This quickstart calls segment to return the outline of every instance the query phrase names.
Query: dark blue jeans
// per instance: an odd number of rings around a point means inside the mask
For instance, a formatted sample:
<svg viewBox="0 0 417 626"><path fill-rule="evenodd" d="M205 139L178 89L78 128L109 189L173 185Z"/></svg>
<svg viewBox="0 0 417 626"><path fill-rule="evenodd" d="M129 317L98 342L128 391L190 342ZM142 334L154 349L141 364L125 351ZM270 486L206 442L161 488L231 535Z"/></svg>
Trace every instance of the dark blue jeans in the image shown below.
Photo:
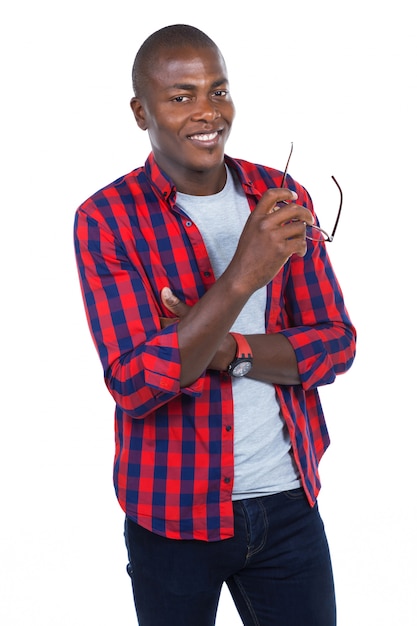
<svg viewBox="0 0 417 626"><path fill-rule="evenodd" d="M221 586L226 581L244 626L336 626L336 615L333 576L327 541L317 506L310 508L302 489L297 489L279 494L234 502L235 522L235 534L233 538L217 542L167 539L147 531L128 519L124 528L129 559L128 571L131 576L136 609L140 626L214 626Z"/></svg>

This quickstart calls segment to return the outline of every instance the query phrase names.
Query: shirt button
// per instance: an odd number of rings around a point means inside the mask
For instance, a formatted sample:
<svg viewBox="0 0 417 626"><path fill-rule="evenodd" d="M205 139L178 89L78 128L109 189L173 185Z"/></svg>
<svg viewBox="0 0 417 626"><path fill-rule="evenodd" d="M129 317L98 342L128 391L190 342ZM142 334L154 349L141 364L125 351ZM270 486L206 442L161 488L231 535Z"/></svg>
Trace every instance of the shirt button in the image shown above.
<svg viewBox="0 0 417 626"><path fill-rule="evenodd" d="M227 432L230 432L232 430L232 426L230 425L226 425L226 426L225 428Z"/></svg>
<svg viewBox="0 0 417 626"><path fill-rule="evenodd" d="M225 477L224 480L225 483L228 484L229 484L231 480L230 477Z"/></svg>
<svg viewBox="0 0 417 626"><path fill-rule="evenodd" d="M185 223L186 227L190 227L192 226L192 222L189 220L188 219Z"/></svg>
<svg viewBox="0 0 417 626"><path fill-rule="evenodd" d="M211 276L211 272L209 271L205 271L204 274L205 277L209 277Z"/></svg>

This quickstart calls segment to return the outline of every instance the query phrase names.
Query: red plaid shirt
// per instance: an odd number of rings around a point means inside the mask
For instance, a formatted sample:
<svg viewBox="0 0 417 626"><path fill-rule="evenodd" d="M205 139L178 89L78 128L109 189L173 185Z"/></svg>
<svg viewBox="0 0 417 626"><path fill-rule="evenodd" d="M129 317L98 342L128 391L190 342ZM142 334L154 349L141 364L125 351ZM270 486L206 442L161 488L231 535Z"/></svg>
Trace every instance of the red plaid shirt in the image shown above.
<svg viewBox="0 0 417 626"><path fill-rule="evenodd" d="M226 374L207 370L189 388L180 388L180 359L176 323L161 330L160 317L173 315L161 304L160 291L168 284L178 297L191 306L199 300L215 280L206 249L197 227L175 204L175 187L158 167L151 153L144 166L117 180L95 194L78 208L75 221L75 249L85 307L90 329L104 369L105 382L115 401L116 447L114 469L115 488L120 505L129 517L147 529L170 538L215 541L233 536L232 492L234 467L233 448L233 407L231 381ZM355 332L345 308L342 294L323 244L309 244L305 258L293 255L267 288L266 333L285 333L295 350L301 381L297 386L276 386L276 391L292 442L294 455L308 499L313 506L320 487L317 463L330 443L316 387L334 382L336 374L345 372L353 361L355 350ZM281 186L282 172L226 157L229 166L237 171L252 210L267 188ZM299 203L313 210L310 198L304 188L288 177L288 186L298 193Z"/></svg>

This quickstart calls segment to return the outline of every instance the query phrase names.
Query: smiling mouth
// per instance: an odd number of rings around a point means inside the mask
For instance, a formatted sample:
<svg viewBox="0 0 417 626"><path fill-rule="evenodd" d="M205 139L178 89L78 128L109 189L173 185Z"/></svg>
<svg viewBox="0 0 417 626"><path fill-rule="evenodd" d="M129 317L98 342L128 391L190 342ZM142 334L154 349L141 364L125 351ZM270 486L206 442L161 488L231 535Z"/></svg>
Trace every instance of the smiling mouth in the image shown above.
<svg viewBox="0 0 417 626"><path fill-rule="evenodd" d="M191 140L201 142L206 142L208 143L216 140L220 135L222 131L214 131L214 132L189 135L188 138Z"/></svg>

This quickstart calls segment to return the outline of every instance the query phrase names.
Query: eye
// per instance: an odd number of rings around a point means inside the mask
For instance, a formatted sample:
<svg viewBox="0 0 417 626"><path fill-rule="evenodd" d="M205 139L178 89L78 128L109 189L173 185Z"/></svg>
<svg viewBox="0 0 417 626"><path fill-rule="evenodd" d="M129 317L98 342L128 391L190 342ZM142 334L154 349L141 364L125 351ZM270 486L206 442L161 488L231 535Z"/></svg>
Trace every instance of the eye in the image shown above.
<svg viewBox="0 0 417 626"><path fill-rule="evenodd" d="M173 98L173 101L176 102L181 103L189 101L191 99L190 96L182 95L178 95Z"/></svg>
<svg viewBox="0 0 417 626"><path fill-rule="evenodd" d="M216 97L224 97L228 95L228 91L224 90L216 90L213 95Z"/></svg>

